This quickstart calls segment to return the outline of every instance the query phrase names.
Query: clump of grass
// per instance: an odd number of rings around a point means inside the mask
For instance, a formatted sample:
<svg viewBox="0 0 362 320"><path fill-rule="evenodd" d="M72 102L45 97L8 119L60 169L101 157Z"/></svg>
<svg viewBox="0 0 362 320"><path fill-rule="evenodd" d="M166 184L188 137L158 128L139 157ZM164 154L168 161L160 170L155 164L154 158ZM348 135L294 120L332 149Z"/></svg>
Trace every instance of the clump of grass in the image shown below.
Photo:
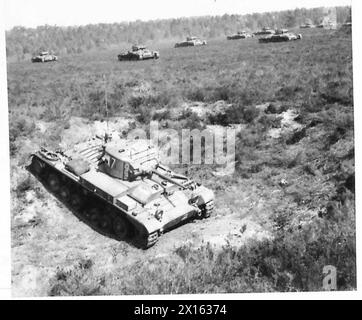
<svg viewBox="0 0 362 320"><path fill-rule="evenodd" d="M244 123L252 123L259 115L259 110L252 106L247 106L237 105L233 104L232 106L221 113L210 113L208 116L208 120L210 124L214 124L218 125L227 126L231 124Z"/></svg>
<svg viewBox="0 0 362 320"><path fill-rule="evenodd" d="M206 99L207 94L205 89L197 87L198 88L189 89L186 94L186 99L192 101L204 102Z"/></svg>
<svg viewBox="0 0 362 320"><path fill-rule="evenodd" d="M22 137L28 137L28 138L32 136L36 128L36 126L34 120L25 116L20 116L14 119L11 118L10 125L9 135L10 145L10 153L12 156L16 154L17 149L16 142L17 138Z"/></svg>
<svg viewBox="0 0 362 320"><path fill-rule="evenodd" d="M95 278L92 271L93 261L89 259L83 259L73 268L69 269L65 269L59 268L56 273L54 277L50 281L49 296L89 296L96 295L100 294L102 288L104 284L104 278L101 277L96 279Z"/></svg>

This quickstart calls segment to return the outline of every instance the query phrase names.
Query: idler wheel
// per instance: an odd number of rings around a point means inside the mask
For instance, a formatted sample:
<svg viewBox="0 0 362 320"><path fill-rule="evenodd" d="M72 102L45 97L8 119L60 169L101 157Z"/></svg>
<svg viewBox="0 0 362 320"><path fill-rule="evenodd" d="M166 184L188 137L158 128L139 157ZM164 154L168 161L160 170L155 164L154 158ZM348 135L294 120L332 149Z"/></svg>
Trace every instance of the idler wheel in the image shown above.
<svg viewBox="0 0 362 320"><path fill-rule="evenodd" d="M60 187L60 189L59 194L62 200L68 202L70 199L70 191L68 187L69 186L64 186Z"/></svg>
<svg viewBox="0 0 362 320"><path fill-rule="evenodd" d="M99 227L100 222L100 218L101 214L98 208L91 208L89 212L89 220L92 225L96 227Z"/></svg>
<svg viewBox="0 0 362 320"><path fill-rule="evenodd" d="M33 158L32 161L32 169L34 173L38 176L40 176L44 175L44 169L45 165L39 160L35 158Z"/></svg>
<svg viewBox="0 0 362 320"><path fill-rule="evenodd" d="M109 232L112 230L112 220L109 214L105 213L100 215L99 216L99 220L98 225L99 223L99 228L103 231L108 233Z"/></svg>

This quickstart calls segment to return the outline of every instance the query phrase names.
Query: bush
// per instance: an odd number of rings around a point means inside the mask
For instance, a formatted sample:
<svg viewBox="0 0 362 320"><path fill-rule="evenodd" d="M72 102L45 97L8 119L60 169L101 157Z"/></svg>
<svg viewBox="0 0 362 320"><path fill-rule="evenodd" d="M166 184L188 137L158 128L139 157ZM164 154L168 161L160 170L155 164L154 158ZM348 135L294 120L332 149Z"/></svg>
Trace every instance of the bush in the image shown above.
<svg viewBox="0 0 362 320"><path fill-rule="evenodd" d="M206 90L202 88L196 88L189 90L186 94L186 98L191 101L193 101L204 102L206 98L207 94L206 95Z"/></svg>
<svg viewBox="0 0 362 320"><path fill-rule="evenodd" d="M212 124L218 125L227 126L231 124L244 123L250 123L254 121L259 115L259 110L252 106L246 106L246 107L238 105L233 105L222 113L216 113L218 114L213 113L208 115L208 122Z"/></svg>
<svg viewBox="0 0 362 320"><path fill-rule="evenodd" d="M89 259L84 259L79 262L79 264L73 268L69 269L65 269L59 268L58 269L54 277L50 281L49 296L86 296L99 295L104 284L104 277L96 278L92 271L93 261Z"/></svg>
<svg viewBox="0 0 362 320"><path fill-rule="evenodd" d="M163 120L167 120L171 118L171 114L170 110L164 110L160 112L155 112L152 117L152 120L158 121Z"/></svg>
<svg viewBox="0 0 362 320"><path fill-rule="evenodd" d="M19 182L16 188L17 195L18 197L22 197L24 193L25 192L29 190L34 189L34 181L30 175L29 173L24 179Z"/></svg>

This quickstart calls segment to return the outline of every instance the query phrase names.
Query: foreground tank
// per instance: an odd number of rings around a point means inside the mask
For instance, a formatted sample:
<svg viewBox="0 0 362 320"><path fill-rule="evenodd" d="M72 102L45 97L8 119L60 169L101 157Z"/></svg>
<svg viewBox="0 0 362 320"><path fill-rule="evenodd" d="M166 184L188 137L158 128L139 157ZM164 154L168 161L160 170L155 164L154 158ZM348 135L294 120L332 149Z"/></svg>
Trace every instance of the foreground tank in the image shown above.
<svg viewBox="0 0 362 320"><path fill-rule="evenodd" d="M182 175L177 174L158 161L158 151L145 140L103 139L96 137L84 143L77 145L71 150L53 152L43 148L32 155L31 163L28 168L45 186L49 190L63 202L82 220L98 231L120 240L129 240L140 247L147 248L155 244L162 233L175 227L191 219L209 217L214 207L214 196L213 191Z"/></svg>

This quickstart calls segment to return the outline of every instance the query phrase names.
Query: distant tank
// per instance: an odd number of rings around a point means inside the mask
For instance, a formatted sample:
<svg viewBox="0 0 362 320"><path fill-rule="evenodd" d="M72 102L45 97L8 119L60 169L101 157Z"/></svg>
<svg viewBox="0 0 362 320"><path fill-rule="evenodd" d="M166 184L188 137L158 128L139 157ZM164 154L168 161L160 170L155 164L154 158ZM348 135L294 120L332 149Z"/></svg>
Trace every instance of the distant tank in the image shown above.
<svg viewBox="0 0 362 320"><path fill-rule="evenodd" d="M95 137L68 150L59 150L54 152L43 148L33 154L28 170L43 183L45 187L69 207L82 220L98 231L119 240L129 240L138 246L147 248L155 244L162 233L192 219L198 219L208 218L214 209L214 195L213 191L190 179L185 176L178 174L161 164L158 158L158 150L146 140L127 140L113 137L104 137Z"/></svg>
<svg viewBox="0 0 362 320"><path fill-rule="evenodd" d="M253 35L249 34L245 31L241 31L237 32L237 33L233 35L227 36L227 40L233 40L244 39L253 37Z"/></svg>
<svg viewBox="0 0 362 320"><path fill-rule="evenodd" d="M186 38L186 41L180 42L175 44L175 48L181 47L196 46L200 46L208 44L206 40L202 40L197 37L193 36Z"/></svg>
<svg viewBox="0 0 362 320"><path fill-rule="evenodd" d="M302 39L302 35L300 34L296 34L292 33L285 29L279 29L281 30L277 30L275 34L259 38L259 42L261 43L278 42L282 42L298 40Z"/></svg>
<svg viewBox="0 0 362 320"><path fill-rule="evenodd" d="M42 51L44 52L40 52L37 56L32 57L31 60L33 62L46 62L57 61L58 59L59 58L55 55L51 54L47 51Z"/></svg>
<svg viewBox="0 0 362 320"><path fill-rule="evenodd" d="M275 30L272 29L268 27L263 27L262 30L255 32L254 33L255 36L264 35L270 35L275 34Z"/></svg>
<svg viewBox="0 0 362 320"><path fill-rule="evenodd" d="M312 20L310 19L306 19L304 23L304 24L301 25L300 28L305 29L311 28L315 28L316 26L314 25Z"/></svg>
<svg viewBox="0 0 362 320"><path fill-rule="evenodd" d="M117 56L119 61L132 60L141 60L154 59L158 59L160 56L158 51L153 51L146 48L146 46L140 45L133 45L131 50L121 53Z"/></svg>
<svg viewBox="0 0 362 320"><path fill-rule="evenodd" d="M343 23L341 27L344 28L352 28L352 22L347 22Z"/></svg>

